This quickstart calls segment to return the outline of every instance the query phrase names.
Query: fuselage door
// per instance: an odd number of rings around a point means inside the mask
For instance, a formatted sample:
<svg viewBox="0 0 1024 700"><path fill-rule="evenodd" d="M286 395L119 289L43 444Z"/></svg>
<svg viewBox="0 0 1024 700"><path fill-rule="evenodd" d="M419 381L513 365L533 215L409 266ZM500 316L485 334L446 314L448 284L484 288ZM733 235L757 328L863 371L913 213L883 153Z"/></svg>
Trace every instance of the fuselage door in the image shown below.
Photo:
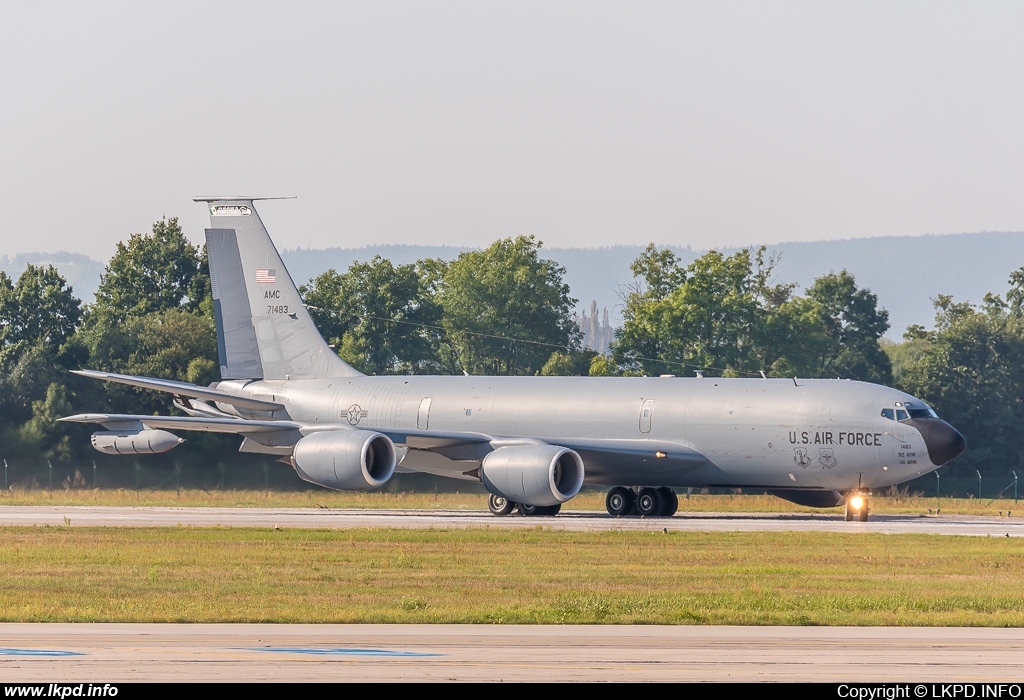
<svg viewBox="0 0 1024 700"><path fill-rule="evenodd" d="M429 430L429 413L432 400L431 397L425 397L420 402L417 415L417 429L424 430Z"/></svg>
<svg viewBox="0 0 1024 700"><path fill-rule="evenodd" d="M652 420L655 402L654 400L648 399L643 402L640 410L639 425L639 429L641 433L650 433L652 424Z"/></svg>

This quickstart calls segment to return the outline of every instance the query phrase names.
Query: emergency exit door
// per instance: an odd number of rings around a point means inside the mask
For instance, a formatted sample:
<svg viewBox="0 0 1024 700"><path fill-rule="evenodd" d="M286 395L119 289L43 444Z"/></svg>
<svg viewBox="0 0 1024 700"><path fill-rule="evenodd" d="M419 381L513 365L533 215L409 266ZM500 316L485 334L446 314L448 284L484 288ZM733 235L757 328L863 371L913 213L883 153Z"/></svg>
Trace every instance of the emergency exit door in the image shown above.
<svg viewBox="0 0 1024 700"><path fill-rule="evenodd" d="M644 400L641 406L639 421L639 429L641 433L648 433L651 431L653 412L654 410L655 400Z"/></svg>

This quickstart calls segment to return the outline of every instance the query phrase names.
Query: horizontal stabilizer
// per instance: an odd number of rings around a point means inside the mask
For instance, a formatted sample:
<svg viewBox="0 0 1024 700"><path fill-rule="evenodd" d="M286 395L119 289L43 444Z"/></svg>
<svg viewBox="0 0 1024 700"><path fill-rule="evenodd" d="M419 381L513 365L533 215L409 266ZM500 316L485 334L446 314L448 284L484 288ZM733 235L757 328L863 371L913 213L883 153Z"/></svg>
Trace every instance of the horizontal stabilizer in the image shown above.
<svg viewBox="0 0 1024 700"><path fill-rule="evenodd" d="M170 393L176 395L229 404L246 409L271 412L284 409L283 405L273 402L235 395L213 388L203 387L185 382L155 378L126 375L90 370L71 370L77 375Z"/></svg>

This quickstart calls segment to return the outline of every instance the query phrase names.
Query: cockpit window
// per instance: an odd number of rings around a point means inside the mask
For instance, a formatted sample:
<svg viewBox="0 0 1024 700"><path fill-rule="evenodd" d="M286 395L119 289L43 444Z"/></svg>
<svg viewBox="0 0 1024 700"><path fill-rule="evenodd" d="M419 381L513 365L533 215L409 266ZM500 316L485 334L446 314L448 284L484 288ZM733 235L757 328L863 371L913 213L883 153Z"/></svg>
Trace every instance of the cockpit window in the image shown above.
<svg viewBox="0 0 1024 700"><path fill-rule="evenodd" d="M935 418L939 417L931 407L924 403L919 401L913 402L908 401L903 404L909 413L910 417L914 419L929 418Z"/></svg>
<svg viewBox="0 0 1024 700"><path fill-rule="evenodd" d="M885 408L881 409L881 416L890 420L903 421L911 419L938 418L936 412L930 407L922 402L908 402L896 402L897 408Z"/></svg>

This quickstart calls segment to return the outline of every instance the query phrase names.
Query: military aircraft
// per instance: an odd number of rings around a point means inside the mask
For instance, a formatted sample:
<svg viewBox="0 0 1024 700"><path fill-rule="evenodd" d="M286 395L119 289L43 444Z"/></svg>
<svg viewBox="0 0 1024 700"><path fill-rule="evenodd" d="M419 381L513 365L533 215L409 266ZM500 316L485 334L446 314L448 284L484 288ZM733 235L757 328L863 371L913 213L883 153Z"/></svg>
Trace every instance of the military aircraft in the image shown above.
<svg viewBox="0 0 1024 700"><path fill-rule="evenodd" d="M763 489L800 504L823 507L846 504L846 519L868 520L870 492L929 473L964 451L965 439L921 400L891 388L857 381L789 378L633 377L365 376L341 360L320 336L254 206L255 197L196 198L208 206L212 224L206 233L222 381L204 387L182 382L85 370L77 374L169 393L186 417L80 413L61 420L101 424L106 429L91 435L94 448L109 454L162 453L183 441L172 430L232 433L243 437L239 451L274 455L291 464L302 479L331 489L370 490L382 487L395 472L422 472L483 483L491 495L488 508L495 514L553 515L587 483L609 486L605 504L610 515L672 516L677 510L677 488L744 487Z"/></svg>

